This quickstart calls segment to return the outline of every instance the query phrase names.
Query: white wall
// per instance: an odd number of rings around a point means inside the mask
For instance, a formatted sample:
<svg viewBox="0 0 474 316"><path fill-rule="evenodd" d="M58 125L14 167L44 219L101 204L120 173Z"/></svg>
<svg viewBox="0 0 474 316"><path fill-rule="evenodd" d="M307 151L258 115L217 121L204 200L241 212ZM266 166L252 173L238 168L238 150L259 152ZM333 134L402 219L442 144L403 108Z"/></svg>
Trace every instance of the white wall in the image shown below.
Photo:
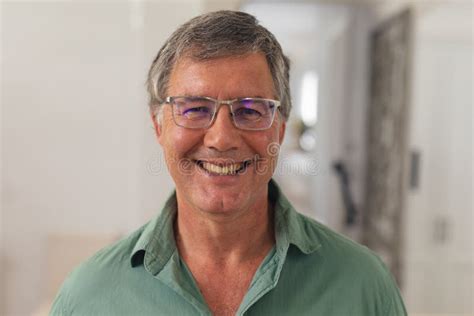
<svg viewBox="0 0 474 316"><path fill-rule="evenodd" d="M3 181L0 181L0 285L5 284L5 273L4 269L5 265L3 255L5 251L4 232L3 228L4 224L3 213ZM5 291L4 286L0 286L0 306L5 306ZM3 130L3 106L0 106L0 131ZM0 76L3 72L3 60L2 53L0 53ZM3 179L3 167L2 158L0 158L0 179ZM0 100L2 100L3 105L3 85L0 85ZM3 137L0 137L0 148L3 153ZM3 42L0 36L0 52L3 52ZM0 22L0 35L3 34L3 23ZM2 16L3 8L0 2L0 17ZM0 313L3 311L0 307Z"/></svg>
<svg viewBox="0 0 474 316"><path fill-rule="evenodd" d="M5 279L1 283L2 299L0 315L28 315L37 308L44 298L46 283L46 237L58 233L99 236L126 233L137 228L147 219L158 212L161 204L173 187L164 166L159 173L149 171L150 160L161 155L147 116L145 81L147 69L164 40L180 23L202 12L202 1L174 1L137 2L116 1L90 2L2 2L2 97L2 206L1 229L3 245L1 255L6 264L1 267Z"/></svg>
<svg viewBox="0 0 474 316"><path fill-rule="evenodd" d="M474 314L473 297L474 271L473 248L473 210L472 199L473 157L472 153L473 137L473 45L473 3L459 2L441 3L416 11L412 92L411 148L420 152L421 156L419 187L409 192L405 218L405 296L409 310L413 313Z"/></svg>

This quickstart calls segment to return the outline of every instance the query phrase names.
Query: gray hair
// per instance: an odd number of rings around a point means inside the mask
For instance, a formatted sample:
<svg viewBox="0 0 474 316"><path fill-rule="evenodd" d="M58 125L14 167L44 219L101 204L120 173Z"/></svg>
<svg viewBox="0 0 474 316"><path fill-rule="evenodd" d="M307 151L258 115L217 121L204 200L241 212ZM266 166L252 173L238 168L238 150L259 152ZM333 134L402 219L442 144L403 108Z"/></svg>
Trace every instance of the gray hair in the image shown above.
<svg viewBox="0 0 474 316"><path fill-rule="evenodd" d="M289 71L290 65L289 60L283 53L280 45L272 33L262 26L254 16L243 12L235 11L218 11L197 16L181 26L169 37L158 53L149 70L147 81L147 88L150 96L149 104L152 109L160 105L166 96L171 72L177 61L181 58L191 58L199 61L223 57L237 56L255 52L260 52L265 55L273 78L276 95L281 102L280 111L284 119L288 119L292 107L289 84Z"/></svg>

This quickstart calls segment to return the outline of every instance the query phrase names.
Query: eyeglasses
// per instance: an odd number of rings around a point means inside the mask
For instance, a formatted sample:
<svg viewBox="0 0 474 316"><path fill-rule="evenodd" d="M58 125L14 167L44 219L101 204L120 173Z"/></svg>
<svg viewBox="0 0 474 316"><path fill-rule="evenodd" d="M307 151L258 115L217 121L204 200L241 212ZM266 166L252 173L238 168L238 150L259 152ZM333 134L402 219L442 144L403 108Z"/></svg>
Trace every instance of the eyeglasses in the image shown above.
<svg viewBox="0 0 474 316"><path fill-rule="evenodd" d="M270 128L273 122L277 108L280 106L280 102L275 100L259 98L242 98L231 100L218 100L207 97L181 96L166 97L164 103L171 104L174 122L179 126L192 129L207 128L211 126L221 105L224 104L229 106L234 126L240 129L247 130L264 130Z"/></svg>

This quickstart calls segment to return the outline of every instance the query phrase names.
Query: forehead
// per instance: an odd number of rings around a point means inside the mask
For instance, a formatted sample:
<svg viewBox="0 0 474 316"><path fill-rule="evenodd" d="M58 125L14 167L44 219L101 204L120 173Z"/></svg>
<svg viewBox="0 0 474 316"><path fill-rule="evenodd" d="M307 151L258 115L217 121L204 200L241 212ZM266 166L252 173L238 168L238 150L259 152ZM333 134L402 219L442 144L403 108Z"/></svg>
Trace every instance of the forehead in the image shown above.
<svg viewBox="0 0 474 316"><path fill-rule="evenodd" d="M241 56L237 56L217 58L208 60L197 60L187 57L180 59L173 68L170 77L167 94L171 96L182 95L195 95L208 96L221 99L229 99L239 97L256 97L275 98L273 79L265 56L261 53L252 53Z"/></svg>

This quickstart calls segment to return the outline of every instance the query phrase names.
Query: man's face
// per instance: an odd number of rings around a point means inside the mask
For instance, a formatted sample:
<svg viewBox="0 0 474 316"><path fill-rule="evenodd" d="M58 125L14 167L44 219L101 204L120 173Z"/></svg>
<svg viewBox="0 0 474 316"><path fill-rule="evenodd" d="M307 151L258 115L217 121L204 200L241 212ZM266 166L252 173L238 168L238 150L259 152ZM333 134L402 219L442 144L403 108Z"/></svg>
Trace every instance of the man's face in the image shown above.
<svg viewBox="0 0 474 316"><path fill-rule="evenodd" d="M174 122L172 116L172 106L165 104L163 109L161 125L155 124L157 135L164 152L168 168L175 183L179 208L184 207L216 215L237 214L263 204L267 198L267 185L275 169L278 155L275 149L283 140L285 124L278 112L275 116L275 120L269 129L260 131L250 131L238 129L233 125L229 107L225 105L221 106L212 125L204 129L190 129L178 126ZM169 83L168 96L205 96L220 100L227 100L246 97L255 97L275 99L273 81L265 56L259 53L254 53L243 56L220 58L207 61L197 61L187 58L178 61L171 74ZM215 174L226 170L224 166L237 168L247 161L251 162L241 172L231 175Z"/></svg>

